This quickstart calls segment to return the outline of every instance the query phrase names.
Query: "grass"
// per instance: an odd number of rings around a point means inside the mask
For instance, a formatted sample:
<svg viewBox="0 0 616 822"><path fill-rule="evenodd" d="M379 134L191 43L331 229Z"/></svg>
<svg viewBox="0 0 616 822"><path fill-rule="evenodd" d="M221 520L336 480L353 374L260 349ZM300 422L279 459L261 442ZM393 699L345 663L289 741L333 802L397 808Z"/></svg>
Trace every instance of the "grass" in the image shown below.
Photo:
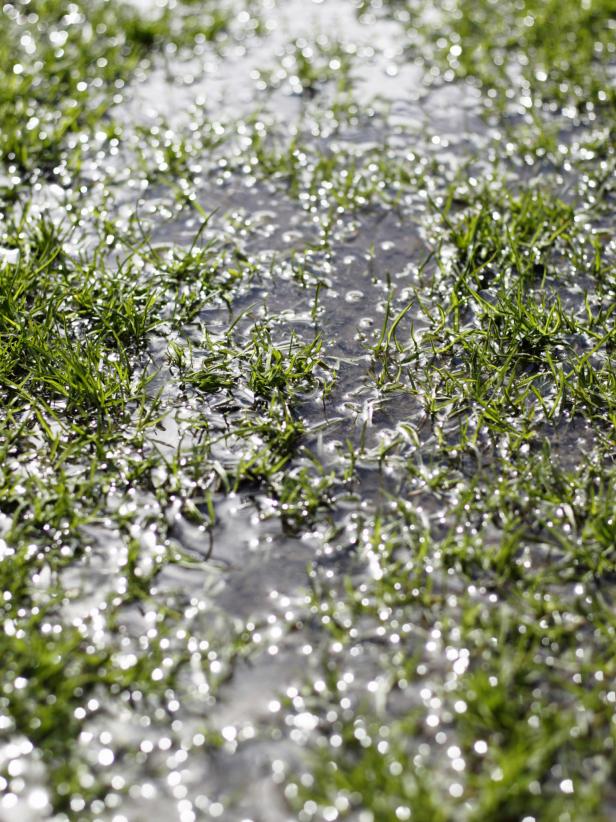
<svg viewBox="0 0 616 822"><path fill-rule="evenodd" d="M227 462L222 464L219 479L223 486L236 492L261 486L277 501L283 522L290 531L296 530L307 513L314 515L325 506L334 477L326 474L318 462L306 451L307 464L295 469L289 467L288 462L298 454L298 446L306 429L298 413L303 398L316 388L323 392L331 391L330 371L320 357L321 341L319 336L304 344L293 338L283 346L273 343L271 325L258 322L237 341L236 323L217 341L205 330L201 348L192 348L189 355L176 347L170 352L171 360L178 369L181 381L193 387L202 395L224 394L225 405L238 407L231 426L223 432L213 431L204 442L214 447L222 440L230 450ZM239 395L253 398L249 405L238 399ZM193 367L198 356L199 367Z"/></svg>
<svg viewBox="0 0 616 822"><path fill-rule="evenodd" d="M478 445L480 432L509 436L513 450L526 443L541 422L581 418L594 421L610 440L613 412L611 306L603 297L601 283L609 275L599 247L593 250L575 228L575 211L568 205L538 192L517 195L493 185L488 192L478 191L462 212L451 209L457 197L454 186L440 209L443 231L438 238L437 270L429 298L419 291L415 302L423 310L425 326L420 345L412 333L404 346L395 337L411 303L390 321L387 314L380 338L372 350L377 360L387 359L384 367L374 373L379 390L406 390L421 397L427 412L434 417L445 414L459 426L459 439L448 444L455 449ZM577 265L581 276L590 275L588 287L597 286L566 306L560 296L564 285L575 282ZM435 306L435 294L449 295Z"/></svg>
<svg viewBox="0 0 616 822"><path fill-rule="evenodd" d="M178 15L165 8L156 15L146 16L115 2L77 3L68 11L63 4L54 0L43 0L36 3L5 4L0 42L0 67L6 80L0 99L0 114L3 124L0 152L5 164L27 174L37 170L47 175L57 174L66 148L70 145L72 154L79 153L79 141L69 143L69 135L78 135L92 129L107 112L134 71L147 56L171 43L177 46L194 45L195 39L214 40L229 26L230 17L219 9L209 9L209 15L195 14L185 2ZM73 156L70 161L73 168L77 161Z"/></svg>
<svg viewBox="0 0 616 822"><path fill-rule="evenodd" d="M508 2L498 4L487 0L477 3L464 0L451 4L437 3L433 8L439 19L438 27L425 15L431 8L428 4L403 0L386 0L384 8L406 26L421 59L430 65L430 57L435 57L447 79L468 78L482 84L487 105L496 105L503 110L512 105L531 111L534 116L542 118L542 106L553 112L568 105L591 112L603 108L609 113L613 109L614 101L609 79L610 65L613 61L613 7L610 0L592 0L588 3L563 5L525 0L523 4ZM359 4L358 12L365 15L370 9L371 3ZM558 36L554 36L554 24L558 19Z"/></svg>
<svg viewBox="0 0 616 822"><path fill-rule="evenodd" d="M599 593L597 568L585 570L577 552L553 557L551 566L532 561L531 544L554 541L557 529L572 530L555 508L566 505L560 483L576 485L576 479L552 475L549 489L545 483L551 467L548 454L521 478L512 468L509 489L495 484L484 475L452 511L450 531L444 540L422 528L411 506L399 500L390 515L361 531L355 576L342 591L321 573L315 575L312 610L332 640L324 647L317 690L306 687L301 704L288 709L327 714L310 779L290 780L291 806L308 816L327 818L328 808L337 808L343 816L361 809L370 818L398 819L408 813L423 818L519 819L523 813L555 820L565 813L574 818L605 819L601 798L613 764L613 739L610 685L613 636L609 606ZM346 684L342 674L352 651L375 671L371 696ZM542 507L550 524L543 535L529 527L530 518L515 510L515 528L510 530L508 506L523 500ZM569 543L591 548L594 538L581 523L595 520L571 515L576 524ZM369 641L379 650L376 659L365 659ZM459 577L480 581L460 592ZM592 650L581 640L586 631L593 632ZM372 580L359 572L363 562L369 563ZM453 490L452 497L466 484L459 474ZM577 596L569 597L562 584L576 588ZM401 715L399 709L410 701L414 707ZM388 786L386 791L373 791L376 784ZM474 555L479 565L464 565Z"/></svg>
<svg viewBox="0 0 616 822"><path fill-rule="evenodd" d="M439 141L438 126L401 125L395 106L363 98L357 66L372 53L319 32L293 37L270 59L267 9L253 3L165 5L152 14L112 2L31 2L4 4L0 31L0 408L0 656L0 816L32 812L58 820L101 818L144 805L152 782L160 806L188 819L235 814L232 776L244 772L253 740L269 745L273 777L293 819L305 820L609 820L614 766L614 621L610 596L616 569L614 434L616 411L612 213L613 22L610 2L437 4L440 26L426 26L424 2L355 3L360 19L389 17L396 61L420 60L432 89L441 82L473 84L492 131L483 143ZM216 112L213 100L196 101L183 121L117 122L120 100L155 67L185 73L198 57L222 67L246 48L257 89L253 111ZM233 698L247 681L272 712L235 719ZM285 577L315 545L303 592L285 591ZM295 672L265 687L257 677L279 658ZM398 241L409 229L418 249L399 263ZM254 188L269 215L236 206ZM292 123L276 106L287 95L299 113ZM193 771L218 776L197 790L186 775ZM239 618L225 605L224 592L232 601L257 613Z"/></svg>
<svg viewBox="0 0 616 822"><path fill-rule="evenodd" d="M561 105L572 104L592 111L595 106L614 107L614 98L609 89L608 68L613 56L613 9L611 3L598 0L583 4L567 4L565 8L555 3L539 3L527 0L522 7L507 3L498 5L488 2L478 4L460 3L456 15L451 17L452 33L442 52L456 74L478 78L491 94L495 91L503 98L512 98L511 85L518 85L531 101L524 107L540 110L542 105L554 103ZM553 25L558 18L558 36L553 36Z"/></svg>

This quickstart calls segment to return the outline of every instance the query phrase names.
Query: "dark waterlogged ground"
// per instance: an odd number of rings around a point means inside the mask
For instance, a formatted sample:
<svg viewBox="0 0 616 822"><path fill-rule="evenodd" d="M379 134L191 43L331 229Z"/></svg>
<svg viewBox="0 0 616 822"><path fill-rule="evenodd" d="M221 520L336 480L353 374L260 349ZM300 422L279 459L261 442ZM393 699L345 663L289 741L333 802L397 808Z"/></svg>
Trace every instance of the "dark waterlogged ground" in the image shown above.
<svg viewBox="0 0 616 822"><path fill-rule="evenodd" d="M615 819L616 575L614 146L616 10L611 0L491 2L487 0L144 0L127 5L110 0L18 0L0 5L0 394L0 821L58 820L283 822L287 820L569 822Z"/></svg>

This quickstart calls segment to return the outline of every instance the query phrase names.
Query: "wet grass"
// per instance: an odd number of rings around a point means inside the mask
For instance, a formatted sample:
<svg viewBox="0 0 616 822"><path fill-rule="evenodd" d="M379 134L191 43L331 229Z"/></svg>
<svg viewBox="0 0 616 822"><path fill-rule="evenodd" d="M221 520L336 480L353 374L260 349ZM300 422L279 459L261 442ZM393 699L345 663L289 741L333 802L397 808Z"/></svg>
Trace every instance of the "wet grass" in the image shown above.
<svg viewBox="0 0 616 822"><path fill-rule="evenodd" d="M452 30L446 44L437 43L449 65L459 76L476 78L486 87L488 97L498 95L503 100L514 99L515 93L510 86L517 85L522 92L522 105L541 114L542 106L550 107L571 105L592 112L598 107L614 108L613 88L609 80L614 54L614 24L612 3L601 0L580 4L541 3L530 0L519 6L508 3L495 5L490 2L474 3L461 2L451 17ZM557 36L553 30L557 19L558 23Z"/></svg>
<svg viewBox="0 0 616 822"><path fill-rule="evenodd" d="M443 68L448 72L448 78L470 78L483 86L487 105L496 105L504 111L510 106L531 110L541 119L543 105L553 114L561 107L572 106L593 113L596 108L613 111L614 100L610 74L613 70L614 48L613 5L610 0L595 0L582 4L545 3L526 0L523 4L483 2L426 3L403 0L386 0L383 8L407 26L414 48L418 42L417 31L432 44ZM371 2L359 4L359 14L371 12ZM425 52L418 55L425 60Z"/></svg>
<svg viewBox="0 0 616 822"><path fill-rule="evenodd" d="M360 18L397 18L397 68L419 55L432 83L473 83L494 132L480 145L454 144L419 127L390 125L391 106L362 99L358 68L375 53L340 36L291 37L270 61L261 6L180 3L146 11L112 2L60 4L50 1L3 4L0 35L0 434L0 656L0 815L58 819L137 818L153 797L165 818L203 819L267 813L235 791L231 776L261 743L297 750L288 763L264 754L286 814L299 820L607 820L613 818L615 635L612 593L616 570L614 431L616 424L613 207L613 17L611 3L436 4L440 26L426 27L424 3L361 4ZM264 49L253 112L217 118L209 101L196 103L183 122L120 123L120 99L162 65L191 74L184 60L201 54L223 66L229 46ZM250 718L218 720L242 677L292 658L295 672L254 693ZM284 592L284 569L299 546L315 546L303 586ZM394 257L407 232L418 236L412 260ZM293 126L276 109L277 94L298 108ZM264 192L265 215L243 207L255 189ZM239 618L220 592L241 601L256 613ZM259 600L260 565L273 575ZM194 788L189 766L209 780ZM235 582L247 567L248 589Z"/></svg>

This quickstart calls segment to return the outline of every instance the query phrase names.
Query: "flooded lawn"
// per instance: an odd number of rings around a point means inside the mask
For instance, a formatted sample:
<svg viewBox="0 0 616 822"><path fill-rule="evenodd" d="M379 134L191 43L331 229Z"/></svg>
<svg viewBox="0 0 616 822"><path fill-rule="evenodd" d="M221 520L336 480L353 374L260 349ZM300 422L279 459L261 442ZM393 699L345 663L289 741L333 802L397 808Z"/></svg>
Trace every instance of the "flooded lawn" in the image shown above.
<svg viewBox="0 0 616 822"><path fill-rule="evenodd" d="M616 819L616 505L616 264L614 166L616 18L612 1L371 0L16 0L0 5L0 373L0 821L321 822L600 822Z"/></svg>

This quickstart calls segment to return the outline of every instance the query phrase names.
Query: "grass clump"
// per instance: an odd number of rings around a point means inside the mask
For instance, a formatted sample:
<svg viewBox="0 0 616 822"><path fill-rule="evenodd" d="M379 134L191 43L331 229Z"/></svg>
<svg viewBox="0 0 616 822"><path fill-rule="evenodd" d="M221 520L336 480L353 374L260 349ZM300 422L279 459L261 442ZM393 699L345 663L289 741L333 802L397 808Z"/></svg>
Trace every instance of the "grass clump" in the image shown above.
<svg viewBox="0 0 616 822"><path fill-rule="evenodd" d="M178 45L194 43L195 38L214 39L228 26L229 16L221 10L213 9L210 17L180 9L174 13L167 7L155 15L147 15L125 4L96 1L72 3L70 9L56 0L25 2L3 4L0 31L0 71L5 79L0 96L0 115L3 125L0 141L0 155L6 166L28 174L34 171L52 176L66 149L68 135L90 131L109 109L134 70L147 55L169 43ZM71 153L79 152L79 141L71 143Z"/></svg>
<svg viewBox="0 0 616 822"><path fill-rule="evenodd" d="M415 301L427 321L419 342L415 333L402 343L405 310L390 322L388 316L373 354L382 361L387 341L386 365L373 376L380 390L407 390L421 398L429 414L449 420L450 447L487 446L487 438L507 435L514 450L535 437L540 423L581 418L599 423L608 439L614 411L611 311L602 284L610 267L598 246L591 247L576 228L575 209L546 194L532 192L519 195L497 187L476 193L464 210L453 209L454 190L441 208L443 232L436 237L438 248L433 283L425 293L418 289ZM587 291L575 299L566 298L566 288L575 288L584 281ZM460 436L452 439L455 420Z"/></svg>
<svg viewBox="0 0 616 822"><path fill-rule="evenodd" d="M320 820L336 809L343 819L363 811L367 818L517 819L528 813L547 819L566 813L594 820L606 819L604 800L613 760L611 676L614 634L609 608L596 587L596 568L584 571L575 552L548 563L539 558L541 544L554 538L556 527L568 533L567 517L556 513L564 498L557 485L545 486L550 470L549 455L523 480L512 467L508 490L487 473L448 515L450 531L444 539L436 526L428 529L415 512L416 502L398 500L369 527L359 524L356 561L344 586L321 569L315 571L311 612L331 637L314 672L290 712L297 712L299 728L308 711L321 717L310 772L291 775L286 794L294 811ZM532 531L529 514L518 514L514 544L503 521L522 499L531 507L545 506L544 535ZM444 495L448 507L468 482L456 473ZM369 690L354 686L353 673L363 668L372 671ZM571 543L591 547L594 537L580 524L580 536L571 533ZM491 580L485 564L489 556L499 557L501 576ZM473 541L482 570L462 565ZM572 474L567 480L552 473L552 482L571 481L578 499L583 493ZM491 511L482 527L475 515L478 504ZM602 506L608 502L607 489L601 489ZM602 517L589 512L589 520L599 523ZM454 542L460 549L456 558L450 551ZM459 578L473 581L460 588ZM348 662L355 656L359 669ZM451 468L442 474L452 480ZM496 529L491 518L502 520Z"/></svg>
<svg viewBox="0 0 616 822"><path fill-rule="evenodd" d="M442 52L449 64L459 76L477 78L491 94L497 93L503 101L512 97L511 88L516 87L529 97L528 109L535 105L539 112L543 104L573 105L590 110L595 106L612 108L614 104L613 90L609 78L609 66L614 57L614 28L613 5L609 0L593 0L588 3L567 3L526 1L522 3L467 2L463 0L456 5L455 13L445 18L451 27Z"/></svg>
<svg viewBox="0 0 616 822"><path fill-rule="evenodd" d="M140 345L151 326L148 320L156 299L152 292L147 294L133 285L129 290L121 270L112 277L101 268L104 264L99 258L97 267L86 269L65 251L68 237L43 215L21 225L19 244L20 257L15 265L5 265L0 272L0 305L1 385L17 399L26 398L47 408L59 402L69 415L89 415L93 410L100 421L113 413L122 411L139 390L133 379L134 367L129 355L130 347Z"/></svg>
<svg viewBox="0 0 616 822"><path fill-rule="evenodd" d="M292 337L286 344L274 344L271 325L258 322L238 339L233 327L221 338L216 340L205 330L201 349L192 348L192 361L188 360L183 349L170 350L171 360L179 369L181 379L205 395L224 394L224 404L229 410L227 430L209 432L205 441L214 450L221 441L230 449L229 457L223 465L224 472L219 478L226 487L237 491L262 488L275 500L286 526L293 530L309 512L315 513L327 504L328 492L333 480L300 444L306 428L299 413L302 403L307 403L311 393L331 390L331 378L320 354L321 341L318 336L306 343ZM289 466L291 459L303 454L307 461L306 465L295 468ZM200 360L198 368L194 367L197 356Z"/></svg>
<svg viewBox="0 0 616 822"><path fill-rule="evenodd" d="M590 0L584 3L529 0L520 3L464 0L432 6L407 0L386 0L385 9L404 24L412 38L414 54L429 65L436 61L446 79L468 79L482 86L485 104L505 111L515 103L518 112L526 110L541 120L546 109L555 112L569 106L592 115L598 109L610 116L614 106L613 85L610 80L610 68L614 58L614 17L612 0ZM369 2L359 5L359 14L366 14L371 6Z"/></svg>

